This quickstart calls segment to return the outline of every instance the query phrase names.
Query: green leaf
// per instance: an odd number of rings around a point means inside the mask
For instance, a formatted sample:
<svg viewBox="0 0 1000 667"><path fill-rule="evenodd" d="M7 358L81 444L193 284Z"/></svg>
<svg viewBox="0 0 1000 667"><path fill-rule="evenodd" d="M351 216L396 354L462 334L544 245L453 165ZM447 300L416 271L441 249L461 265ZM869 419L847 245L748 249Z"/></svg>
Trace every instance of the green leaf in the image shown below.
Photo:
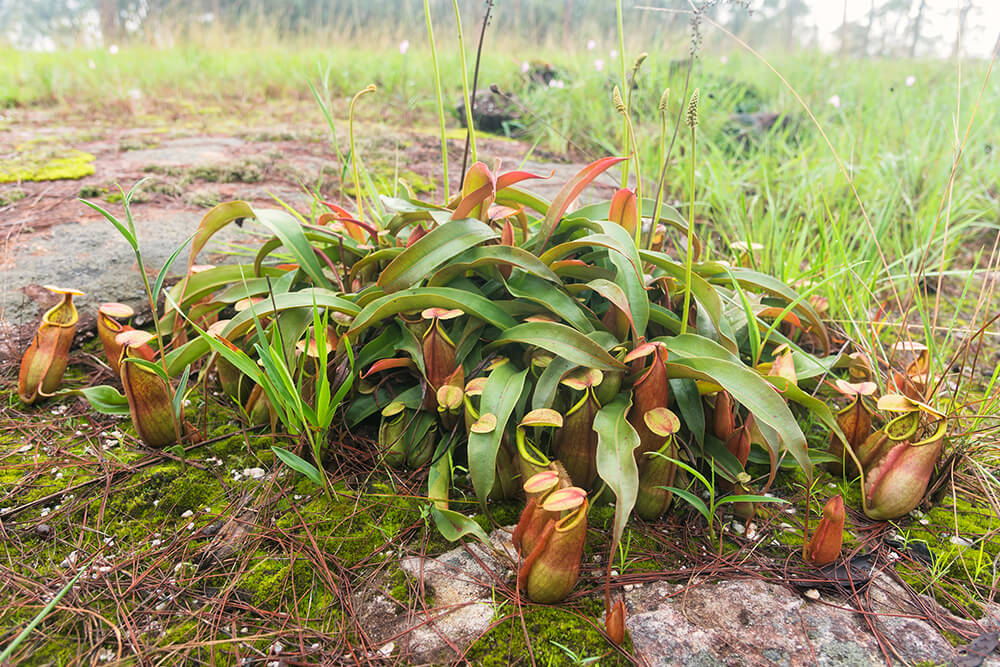
<svg viewBox="0 0 1000 667"><path fill-rule="evenodd" d="M694 298L708 315L716 332L726 348L735 353L738 349L727 321L723 317L722 302L714 287L707 281L695 273L691 274L691 291ZM677 280L679 285L683 285L686 277L684 267L665 254L651 251L640 251L640 256L643 262L649 263L661 269L670 276Z"/></svg>
<svg viewBox="0 0 1000 667"><path fill-rule="evenodd" d="M540 305L564 320L570 325L584 333L589 333L593 331L594 327L587 313L578 300L572 297L554 284L524 273L518 273L505 282L508 292L515 298L529 301Z"/></svg>
<svg viewBox="0 0 1000 667"><path fill-rule="evenodd" d="M183 407L184 396L187 386L190 374L191 367L189 366L183 370L178 387L173 396L173 405L174 413L178 421L180 421Z"/></svg>
<svg viewBox="0 0 1000 667"><path fill-rule="evenodd" d="M258 222L265 226L280 239L285 247L292 255L301 268L313 281L318 287L331 288L332 286L323 273L320 261L316 254L315 250L306 237L301 223L292 215L285 211L274 209L254 209L254 216Z"/></svg>
<svg viewBox="0 0 1000 667"><path fill-rule="evenodd" d="M689 379L678 378L668 380L672 394L676 400L679 411L684 423L694 436L696 441L703 445L705 438L705 421L704 406L700 394L694 381Z"/></svg>
<svg viewBox="0 0 1000 667"><path fill-rule="evenodd" d="M122 235L132 248L134 252L138 252L138 244L135 234L130 230L114 216L109 212L99 205L87 200L81 199L80 201L91 208L102 214L105 218L111 222L118 232Z"/></svg>
<svg viewBox="0 0 1000 667"><path fill-rule="evenodd" d="M233 201L220 204L209 210L200 222L193 239L188 262L188 274L195 263L197 256L214 234L227 225L235 220L245 218L254 218L255 214L250 204L244 201Z"/></svg>
<svg viewBox="0 0 1000 667"><path fill-rule="evenodd" d="M760 289L783 299L791 304L796 304L794 309L808 320L812 326L812 331L819 336L824 348L824 354L829 354L830 348L830 342L827 330L821 319L808 301L783 282L771 276L749 269L736 267L730 270L732 275L742 286ZM723 283L730 277L724 274L710 279L713 283Z"/></svg>
<svg viewBox="0 0 1000 667"><path fill-rule="evenodd" d="M533 276L556 283L560 282L559 277L533 254L517 246L499 245L473 247L455 257L431 276L427 283L429 287L446 285L454 278L463 275L468 271L474 271L495 267L513 267Z"/></svg>
<svg viewBox="0 0 1000 667"><path fill-rule="evenodd" d="M496 457L509 419L522 392L527 370L517 372L512 363L506 362L494 369L489 375L480 400L480 414L493 413L497 418L496 428L489 433L470 433L468 440L469 473L477 496L484 507L487 498L495 483Z"/></svg>
<svg viewBox="0 0 1000 667"><path fill-rule="evenodd" d="M205 340L200 337L195 337L183 345L167 353L165 357L168 375L174 377L185 368L207 354L211 351L211 347Z"/></svg>
<svg viewBox="0 0 1000 667"><path fill-rule="evenodd" d="M122 361L125 363L130 363L147 370L155 374L161 379L169 384L169 378L166 371L160 363L136 357L129 356Z"/></svg>
<svg viewBox="0 0 1000 667"><path fill-rule="evenodd" d="M301 308L311 309L315 306L326 308L352 316L358 315L359 309L355 304L331 291L321 288L307 288L296 292L277 294L271 299L255 304L253 308L245 310L237 314L224 328L223 335L228 338L232 339L246 332L252 324L255 316L261 318L286 310Z"/></svg>
<svg viewBox="0 0 1000 667"><path fill-rule="evenodd" d="M707 522L711 523L711 514L707 506L702 499L695 494L687 490L669 486L665 486L660 488L662 488L673 493L676 496L684 500L697 510Z"/></svg>
<svg viewBox="0 0 1000 667"><path fill-rule="evenodd" d="M306 477L319 486L324 487L324 481L322 472L313 465L295 454L287 450L277 446L272 446L271 449L280 460L288 466Z"/></svg>
<svg viewBox="0 0 1000 667"><path fill-rule="evenodd" d="M609 260L616 269L615 282L624 292L628 301L632 322L638 336L644 336L649 319L649 299L646 291L640 258L629 232L618 224L609 222L594 222L605 234L617 240L625 252L609 253Z"/></svg>
<svg viewBox="0 0 1000 667"><path fill-rule="evenodd" d="M632 400L625 394L620 394L615 400L600 409L595 417L593 429L599 434L596 457L598 474L616 496L612 548L620 541L626 523L635 504L639 489L638 468L635 460L634 451L640 443L639 436L626 419Z"/></svg>
<svg viewBox="0 0 1000 667"><path fill-rule="evenodd" d="M768 496L756 495L731 495L718 499L717 505L728 503L750 502L757 503L790 503L786 499Z"/></svg>
<svg viewBox="0 0 1000 667"><path fill-rule="evenodd" d="M557 356L549 363L536 382L532 396L532 409L551 408L553 404L560 380L575 367L573 363Z"/></svg>
<svg viewBox="0 0 1000 667"><path fill-rule="evenodd" d="M462 289L443 287L413 288L378 298L366 305L356 316L348 335L354 340L365 329L401 312L424 309L430 307L457 308L469 315L479 318L501 329L512 327L517 323L492 301L479 294Z"/></svg>
<svg viewBox="0 0 1000 667"><path fill-rule="evenodd" d="M722 386L740 403L753 413L760 425L772 428L778 439L766 438L769 449L776 457L781 446L787 448L795 458L811 483L813 472L805 437L786 403L772 385L754 370L747 367L740 362L723 347L703 337L689 334L664 339L671 357L667 365L668 375L673 378L684 377L708 380ZM763 428L761 433L768 434Z"/></svg>
<svg viewBox="0 0 1000 667"><path fill-rule="evenodd" d="M424 279L439 266L462 252L483 242L500 237L496 231L481 221L474 219L463 219L448 222L433 229L392 260L380 274L377 283L386 293L392 293L412 287Z"/></svg>
<svg viewBox="0 0 1000 667"><path fill-rule="evenodd" d="M111 415L126 415L130 413L126 396L122 395L116 388L105 385L84 388L60 391L53 396L58 397L70 395L82 395L98 413Z"/></svg>
<svg viewBox="0 0 1000 667"><path fill-rule="evenodd" d="M455 541L466 536L472 536L485 544L490 545L489 537L475 521L461 513L446 509L441 509L431 504L430 514L434 520L436 526L443 537L449 541Z"/></svg>
<svg viewBox="0 0 1000 667"><path fill-rule="evenodd" d="M188 237L185 241L176 248L166 261L156 277L152 290L153 298L158 300L161 288L169 270L181 252L193 238L193 235Z"/></svg>
<svg viewBox="0 0 1000 667"><path fill-rule="evenodd" d="M578 365L601 370L620 370L626 368L623 364L609 354L603 347L587 336L564 324L547 322L528 322L504 330L496 340L487 346L487 349L513 343L537 346Z"/></svg>

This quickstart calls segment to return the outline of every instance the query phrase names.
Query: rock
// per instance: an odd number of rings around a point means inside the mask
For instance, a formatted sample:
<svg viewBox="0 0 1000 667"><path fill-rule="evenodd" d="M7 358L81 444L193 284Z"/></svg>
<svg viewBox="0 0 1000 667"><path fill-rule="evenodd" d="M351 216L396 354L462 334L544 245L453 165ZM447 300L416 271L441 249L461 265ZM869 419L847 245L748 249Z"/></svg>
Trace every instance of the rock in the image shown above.
<svg viewBox="0 0 1000 667"><path fill-rule="evenodd" d="M494 584L512 579L515 554L509 539L511 530L497 529L491 535L492 549L474 542L454 549L434 558L406 557L399 562L402 571L421 582L434 597L434 607L426 610L397 610L395 605L381 594L363 600L356 608L364 610L363 626L371 629L372 641L383 643L383 649L390 652L397 647L411 664L447 664L457 659L465 649L488 629L494 619L496 610L493 591ZM385 649L391 641L394 647Z"/></svg>
<svg viewBox="0 0 1000 667"><path fill-rule="evenodd" d="M488 89L476 91L474 99L473 118L477 130L498 134L513 135L520 126L523 116L520 107L504 94ZM462 127L467 127L465 104L463 100L456 107L456 112Z"/></svg>
<svg viewBox="0 0 1000 667"><path fill-rule="evenodd" d="M855 603L823 594L821 601L806 600L791 588L759 580L726 580L714 583L694 584L682 592L682 586L660 582L626 594L628 608L627 625L637 654L645 657L651 665L726 665L733 664L830 665L864 665L885 664L879 644L862 615L849 610ZM908 664L919 662L948 663L956 657L956 651L925 618L929 609L934 616L960 628L971 623L954 617L927 598L918 595L916 600L884 573L875 576L870 588L871 619L898 657Z"/></svg>

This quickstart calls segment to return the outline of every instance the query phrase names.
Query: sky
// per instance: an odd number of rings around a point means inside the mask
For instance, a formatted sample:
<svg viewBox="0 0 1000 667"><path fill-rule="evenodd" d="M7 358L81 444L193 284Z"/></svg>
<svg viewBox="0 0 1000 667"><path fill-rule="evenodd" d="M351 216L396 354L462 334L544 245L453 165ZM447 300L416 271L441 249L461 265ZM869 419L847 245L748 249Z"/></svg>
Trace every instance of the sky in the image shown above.
<svg viewBox="0 0 1000 667"><path fill-rule="evenodd" d="M974 0L974 8L968 18L966 33L963 37L963 51L968 55L979 57L989 57L995 44L1000 26L1000 0ZM826 47L834 48L837 42L832 32L842 23L846 3L848 21L866 22L872 0L806 0L812 11L813 18L820 31L821 43ZM922 31L929 39L938 38L932 42L938 44L939 55L947 55L951 49L957 29L957 8L964 3L959 0L927 0L927 15ZM876 0L875 5L881 5L884 0Z"/></svg>

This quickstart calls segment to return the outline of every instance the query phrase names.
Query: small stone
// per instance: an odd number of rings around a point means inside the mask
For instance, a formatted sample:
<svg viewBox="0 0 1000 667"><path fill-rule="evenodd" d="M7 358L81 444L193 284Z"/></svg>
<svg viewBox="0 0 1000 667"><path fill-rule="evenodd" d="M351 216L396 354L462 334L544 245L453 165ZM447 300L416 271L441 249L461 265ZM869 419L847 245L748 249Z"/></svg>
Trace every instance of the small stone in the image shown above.
<svg viewBox="0 0 1000 667"><path fill-rule="evenodd" d="M952 544L963 547L967 548L972 546L974 544L972 542L958 535L954 535L949 540Z"/></svg>
<svg viewBox="0 0 1000 667"><path fill-rule="evenodd" d="M185 512L181 514L181 518L188 518L192 516L194 512L190 510L186 510Z"/></svg>
<svg viewBox="0 0 1000 667"><path fill-rule="evenodd" d="M252 468L247 468L242 471L242 474L247 477L253 479L260 479L264 477L266 473L263 469L258 467Z"/></svg>
<svg viewBox="0 0 1000 667"><path fill-rule="evenodd" d="M820 592L816 589L809 589L804 592L804 596L812 600L820 600L821 596Z"/></svg>
<svg viewBox="0 0 1000 667"><path fill-rule="evenodd" d="M52 529L48 524L44 523L40 523L35 526L34 531L37 536L43 538L47 538L51 537L52 533Z"/></svg>

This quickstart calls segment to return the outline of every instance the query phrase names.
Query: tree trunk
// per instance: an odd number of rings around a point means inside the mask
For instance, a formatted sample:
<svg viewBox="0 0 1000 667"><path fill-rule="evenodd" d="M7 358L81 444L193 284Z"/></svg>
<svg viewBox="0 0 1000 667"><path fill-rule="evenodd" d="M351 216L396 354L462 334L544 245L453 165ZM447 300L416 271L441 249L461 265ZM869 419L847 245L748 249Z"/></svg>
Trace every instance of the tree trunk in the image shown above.
<svg viewBox="0 0 1000 667"><path fill-rule="evenodd" d="M109 45L118 39L118 0L100 0L99 11L102 36L105 45Z"/></svg>
<svg viewBox="0 0 1000 667"><path fill-rule="evenodd" d="M926 8L926 0L921 0L918 11L913 23L912 34L912 39L909 51L909 56L911 59L915 57L917 45L920 37L924 12Z"/></svg>

